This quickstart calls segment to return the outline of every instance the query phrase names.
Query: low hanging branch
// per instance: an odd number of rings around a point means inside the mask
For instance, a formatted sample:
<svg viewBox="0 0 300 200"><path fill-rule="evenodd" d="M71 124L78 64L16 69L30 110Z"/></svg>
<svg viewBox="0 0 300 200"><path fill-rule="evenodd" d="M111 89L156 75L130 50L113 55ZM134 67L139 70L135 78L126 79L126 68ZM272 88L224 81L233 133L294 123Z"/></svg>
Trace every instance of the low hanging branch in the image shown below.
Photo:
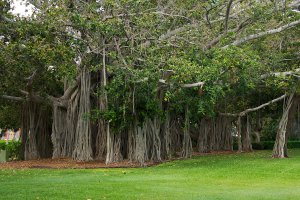
<svg viewBox="0 0 300 200"><path fill-rule="evenodd" d="M266 74L261 75L261 78L264 79L271 76L286 76L293 75L298 72L300 72L300 68L298 68L296 69L291 71L279 72L273 72Z"/></svg>
<svg viewBox="0 0 300 200"><path fill-rule="evenodd" d="M287 98L287 94L285 94L281 96L268 102L263 104L259 106L254 108L250 108L245 110L241 112L236 114L228 113L221 113L219 114L223 116L238 117L242 117L248 114L248 113L256 111L265 107L269 105L284 99L286 96Z"/></svg>
<svg viewBox="0 0 300 200"><path fill-rule="evenodd" d="M269 105L284 99L284 98L288 96L285 94L281 96L268 102L257 107L248 109L240 113L240 116L244 116L250 112L253 112L265 107Z"/></svg>
<svg viewBox="0 0 300 200"><path fill-rule="evenodd" d="M225 18L225 26L224 24L225 28L224 26L225 30L225 33L227 33L228 27L229 16L230 14L231 6L233 2L233 0L229 0L229 2L227 6Z"/></svg>
<svg viewBox="0 0 300 200"><path fill-rule="evenodd" d="M186 84L182 84L181 87L185 88L200 87L202 88L204 86L205 82L198 82L196 83Z"/></svg>
<svg viewBox="0 0 300 200"><path fill-rule="evenodd" d="M161 35L156 41L157 42L165 41L166 40L178 34L191 29L191 28L195 28L199 26L199 24L197 23L192 23L172 30L168 30L166 33ZM146 48L150 46L151 44L151 42L149 40L141 44L142 49L143 48Z"/></svg>
<svg viewBox="0 0 300 200"><path fill-rule="evenodd" d="M21 97L18 97L6 95L2 95L3 100L4 99L16 101L25 101L25 99Z"/></svg>
<svg viewBox="0 0 300 200"><path fill-rule="evenodd" d="M232 43L229 45L227 45L221 48L225 49L227 48L231 45L236 46L238 46L242 44L251 40L252 40L263 37L263 36L270 35L274 34L279 33L285 30L296 26L300 24L300 20L298 20L293 22L292 22L288 24L282 26L278 28L269 30L267 31L262 32L250 35L240 39L236 40Z"/></svg>

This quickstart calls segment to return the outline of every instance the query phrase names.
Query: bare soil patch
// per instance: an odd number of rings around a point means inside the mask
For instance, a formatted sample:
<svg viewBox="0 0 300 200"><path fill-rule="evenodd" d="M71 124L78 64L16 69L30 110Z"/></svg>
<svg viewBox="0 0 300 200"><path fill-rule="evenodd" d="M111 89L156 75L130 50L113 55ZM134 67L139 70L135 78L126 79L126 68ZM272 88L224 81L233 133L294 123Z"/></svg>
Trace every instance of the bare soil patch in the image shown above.
<svg viewBox="0 0 300 200"><path fill-rule="evenodd" d="M71 159L72 158L60 158L58 159L41 159L37 160L19 161L12 161L4 163L0 163L0 169L28 169L32 168L45 169L82 169L105 168L128 168L147 167L155 165L162 163L162 162L147 162L142 166L138 163L129 162L128 160L125 160L121 162L109 164L107 165L102 161L79 162ZM233 154L237 152L231 151L213 151L211 152L206 153L202 153L194 152L193 155L196 156L214 155L227 154ZM182 158L175 158L171 160L167 160L163 161L164 162L168 162L174 160L178 160Z"/></svg>

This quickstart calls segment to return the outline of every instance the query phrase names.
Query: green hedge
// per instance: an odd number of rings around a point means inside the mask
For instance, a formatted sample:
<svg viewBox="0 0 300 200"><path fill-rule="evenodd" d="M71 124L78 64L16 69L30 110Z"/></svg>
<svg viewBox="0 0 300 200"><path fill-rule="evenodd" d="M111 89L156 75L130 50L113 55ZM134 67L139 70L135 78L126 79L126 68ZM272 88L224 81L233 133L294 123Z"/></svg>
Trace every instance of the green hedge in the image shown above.
<svg viewBox="0 0 300 200"><path fill-rule="evenodd" d="M7 151L9 160L19 160L21 155L21 142L17 141L9 141L7 145L6 146L6 141L0 140L0 149L5 150Z"/></svg>
<svg viewBox="0 0 300 200"><path fill-rule="evenodd" d="M274 146L275 141L262 141L259 143L252 143L252 148L255 150L272 150ZM300 141L288 141L288 149L299 148L300 148ZM233 146L233 149L236 150L238 149L238 146L236 142Z"/></svg>

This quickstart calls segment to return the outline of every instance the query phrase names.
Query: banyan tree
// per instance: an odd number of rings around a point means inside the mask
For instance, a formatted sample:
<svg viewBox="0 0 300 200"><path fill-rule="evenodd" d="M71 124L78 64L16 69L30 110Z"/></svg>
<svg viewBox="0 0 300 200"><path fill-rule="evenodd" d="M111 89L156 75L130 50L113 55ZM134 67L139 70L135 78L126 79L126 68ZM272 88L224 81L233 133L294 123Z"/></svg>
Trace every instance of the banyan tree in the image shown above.
<svg viewBox="0 0 300 200"><path fill-rule="evenodd" d="M275 103L279 108L279 101L284 104L273 153L274 157L286 157L287 137L292 125L298 101L297 88L297 62L292 59L296 51L294 43L300 21L294 12L295 2L287 5L280 3L258 2L254 5L249 1L187 2L165 1L123 1L37 1L35 5L40 9L36 16L27 20L12 20L4 14L1 20L9 28L12 37L7 37L8 42L1 44L6 53L1 52L1 63L6 67L4 75L16 74L21 77L15 85L7 79L8 84L14 85L13 89L7 87L1 88L4 98L22 103L22 140L25 159L34 159L46 157L58 158L67 157L80 161L102 160L107 163L118 162L124 159L142 164L149 161L158 162L176 157L190 158L194 151L205 152L224 150L233 150L233 144L237 142L239 151L252 151L251 136L253 121L253 114ZM280 61L277 67L272 66L272 59L277 59L289 55L288 66ZM252 95L261 93L269 94L263 101L259 101ZM279 14L283 13L291 15L288 19ZM280 34L291 41L285 43ZM257 16L257 12L263 16L260 20ZM277 88L270 94L269 89ZM269 12L263 12L266 7Z"/></svg>

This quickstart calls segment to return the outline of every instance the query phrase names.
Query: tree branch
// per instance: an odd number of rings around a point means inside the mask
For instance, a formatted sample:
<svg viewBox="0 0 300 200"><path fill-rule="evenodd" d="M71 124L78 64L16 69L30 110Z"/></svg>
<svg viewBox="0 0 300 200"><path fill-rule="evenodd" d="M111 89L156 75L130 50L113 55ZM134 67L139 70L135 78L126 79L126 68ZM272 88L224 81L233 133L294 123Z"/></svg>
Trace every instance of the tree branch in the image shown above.
<svg viewBox="0 0 300 200"><path fill-rule="evenodd" d="M228 24L230 12L231 6L233 2L233 0L229 0L229 2L227 6L225 18L225 23L224 27L225 29L225 33L227 33L228 29Z"/></svg>
<svg viewBox="0 0 300 200"><path fill-rule="evenodd" d="M268 102L261 105L257 107L248 109L244 111L239 114L240 116L244 116L248 113L251 112L256 111L269 105L279 101L285 98L286 97L288 96L285 94L281 96Z"/></svg>
<svg viewBox="0 0 300 200"><path fill-rule="evenodd" d="M239 113L234 114L232 113L221 113L219 114L223 116L238 117L242 117L251 112L253 112L263 108L271 104L279 101L285 98L286 96L287 98L287 94L285 94L281 96L268 102L263 104L259 106L254 108L250 108L243 111Z"/></svg>
<svg viewBox="0 0 300 200"><path fill-rule="evenodd" d="M172 30L168 30L166 33L161 35L156 42L160 42L168 39L173 36L177 34L185 31L190 28L194 28L198 26L198 23L191 23L193 24L188 24L188 25L177 28ZM150 46L151 44L151 43L149 40L141 44L142 49L143 48L146 48Z"/></svg>
<svg viewBox="0 0 300 200"><path fill-rule="evenodd" d="M250 35L240 39L236 40L232 43L229 45L227 45L221 48L225 49L228 48L230 45L237 46L249 41L252 40L268 35L279 33L285 30L298 25L300 24L300 20L299 20L292 22L288 24L282 26L278 28L269 30L267 31L262 32Z"/></svg>
<svg viewBox="0 0 300 200"><path fill-rule="evenodd" d="M25 99L21 97L18 97L6 95L2 95L2 98L5 99L15 101L25 101Z"/></svg>
<svg viewBox="0 0 300 200"><path fill-rule="evenodd" d="M261 75L261 78L264 79L271 76L286 76L293 75L295 73L300 72L300 68L298 68L296 69L291 71L279 72L274 72L266 74Z"/></svg>
<svg viewBox="0 0 300 200"><path fill-rule="evenodd" d="M181 87L185 88L200 87L202 88L205 83L206 82L196 82L198 83L186 84L182 84Z"/></svg>

